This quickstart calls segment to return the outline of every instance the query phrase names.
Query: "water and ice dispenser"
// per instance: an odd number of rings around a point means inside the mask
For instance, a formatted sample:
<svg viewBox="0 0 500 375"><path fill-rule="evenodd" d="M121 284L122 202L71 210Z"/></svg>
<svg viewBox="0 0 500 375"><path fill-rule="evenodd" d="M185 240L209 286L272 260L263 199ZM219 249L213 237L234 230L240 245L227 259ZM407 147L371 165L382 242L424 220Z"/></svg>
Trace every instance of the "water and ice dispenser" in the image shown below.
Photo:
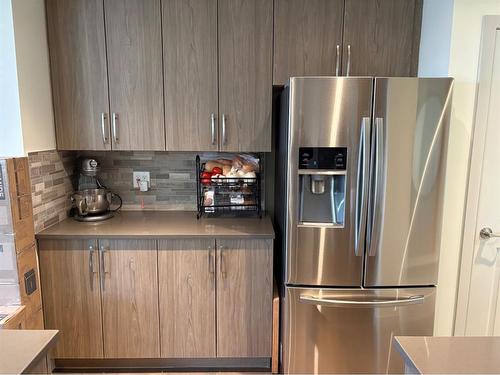
<svg viewBox="0 0 500 375"><path fill-rule="evenodd" d="M338 227L343 227L345 218L346 184L347 156L347 148L337 147L323 147L315 148L309 147L299 148L299 225L315 225Z"/></svg>

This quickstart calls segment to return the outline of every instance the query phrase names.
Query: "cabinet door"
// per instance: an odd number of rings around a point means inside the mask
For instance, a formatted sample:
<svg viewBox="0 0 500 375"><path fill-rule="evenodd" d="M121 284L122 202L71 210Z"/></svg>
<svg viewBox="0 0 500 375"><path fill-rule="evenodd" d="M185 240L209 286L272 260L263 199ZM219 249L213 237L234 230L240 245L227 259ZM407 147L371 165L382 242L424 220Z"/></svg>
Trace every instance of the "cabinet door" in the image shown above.
<svg viewBox="0 0 500 375"><path fill-rule="evenodd" d="M345 0L345 6L343 56L343 71L345 76L350 65L349 74L353 76L416 76L418 67L418 53L420 38L422 0ZM348 63L349 57L350 48L350 64Z"/></svg>
<svg viewBox="0 0 500 375"><path fill-rule="evenodd" d="M109 122L102 116L109 112L104 23L103 0L47 0L46 5L48 37L49 47L54 111L58 149L73 150L109 150L111 146L109 139Z"/></svg>
<svg viewBox="0 0 500 375"><path fill-rule="evenodd" d="M273 262L273 251L272 240L217 240L218 267L217 278L217 357L271 357L272 327L272 296L273 280L272 276Z"/></svg>
<svg viewBox="0 0 500 375"><path fill-rule="evenodd" d="M54 358L103 358L103 343L100 288L99 283L99 258L95 241L77 240L39 240L39 257L45 320L45 329L58 329L60 332L54 354Z"/></svg>
<svg viewBox="0 0 500 375"><path fill-rule="evenodd" d="M237 151L260 152L271 151L272 71L273 7L272 0L218 0L219 79L219 108L221 129L220 140L220 150L225 151Z"/></svg>
<svg viewBox="0 0 500 375"><path fill-rule="evenodd" d="M217 1L209 0L162 0L165 104L166 147L168 151L187 151L218 150L218 128L217 124L218 112L217 45Z"/></svg>
<svg viewBox="0 0 500 375"><path fill-rule="evenodd" d="M185 240L165 240L159 241L158 265L159 273L160 317L161 356L166 358L183 357L199 358L216 356L215 321L215 240L193 240L187 239Z"/></svg>
<svg viewBox="0 0 500 375"><path fill-rule="evenodd" d="M274 68L273 81L275 85L283 85L291 76L332 76L341 74L341 54L344 8L344 0L274 0Z"/></svg>
<svg viewBox="0 0 500 375"><path fill-rule="evenodd" d="M165 150L164 116L163 99L162 47L161 38L161 15L160 0L104 0L105 7L106 33L109 79L111 123L113 144L113 150Z"/></svg>
<svg viewBox="0 0 500 375"><path fill-rule="evenodd" d="M103 273L101 289L102 293L103 326L104 336L104 352L106 358L154 358L160 356L159 343L158 284L157 273L157 253L155 240L99 240L101 259L101 273Z"/></svg>

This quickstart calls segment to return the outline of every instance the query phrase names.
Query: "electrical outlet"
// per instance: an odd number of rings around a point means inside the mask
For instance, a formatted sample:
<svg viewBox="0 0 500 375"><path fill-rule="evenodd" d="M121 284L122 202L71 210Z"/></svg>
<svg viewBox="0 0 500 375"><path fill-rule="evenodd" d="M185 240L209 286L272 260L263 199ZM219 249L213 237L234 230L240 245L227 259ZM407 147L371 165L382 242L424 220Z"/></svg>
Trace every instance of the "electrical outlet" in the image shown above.
<svg viewBox="0 0 500 375"><path fill-rule="evenodd" d="M150 183L150 172L146 172L134 171L133 174L133 187L138 189L139 188L138 181L145 181L148 183L148 187L151 186Z"/></svg>

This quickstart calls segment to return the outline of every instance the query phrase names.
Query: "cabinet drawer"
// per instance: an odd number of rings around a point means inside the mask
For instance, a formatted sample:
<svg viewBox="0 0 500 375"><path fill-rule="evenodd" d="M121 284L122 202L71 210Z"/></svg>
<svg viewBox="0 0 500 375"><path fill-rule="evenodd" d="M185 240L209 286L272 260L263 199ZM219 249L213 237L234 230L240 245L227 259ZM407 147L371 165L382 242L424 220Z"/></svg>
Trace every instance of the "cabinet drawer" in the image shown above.
<svg viewBox="0 0 500 375"><path fill-rule="evenodd" d="M14 233L16 249L18 253L27 248L34 245L35 241L34 234L34 228L33 219L31 216L15 223L14 224Z"/></svg>
<svg viewBox="0 0 500 375"><path fill-rule="evenodd" d="M35 245L30 248L20 253L17 258L17 266L19 278L21 302L26 308L26 317L41 309L42 303L41 298L39 274L38 263Z"/></svg>
<svg viewBox="0 0 500 375"><path fill-rule="evenodd" d="M24 325L24 329L32 330L37 329L37 330L44 329L44 323L43 310L40 308L39 310L31 314L30 316L26 315Z"/></svg>
<svg viewBox="0 0 500 375"><path fill-rule="evenodd" d="M13 199L20 196L27 195L31 195L31 187L29 175L29 167L27 158L18 158L14 159L7 159L7 166L8 180L11 198Z"/></svg>

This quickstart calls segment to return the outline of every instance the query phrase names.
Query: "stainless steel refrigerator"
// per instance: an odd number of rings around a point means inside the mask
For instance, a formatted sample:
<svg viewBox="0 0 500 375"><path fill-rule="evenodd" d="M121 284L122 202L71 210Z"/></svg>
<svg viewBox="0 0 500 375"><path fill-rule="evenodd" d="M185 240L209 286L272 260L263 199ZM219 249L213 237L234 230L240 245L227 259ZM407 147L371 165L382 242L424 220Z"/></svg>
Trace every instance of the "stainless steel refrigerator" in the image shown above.
<svg viewBox="0 0 500 375"><path fill-rule="evenodd" d="M432 335L438 266L442 195L444 184L446 147L453 79L447 78L300 77L289 79L282 93L278 155L277 227L283 252L282 309L282 368L285 373L370 373L403 372L402 362L392 348L394 335Z"/></svg>

